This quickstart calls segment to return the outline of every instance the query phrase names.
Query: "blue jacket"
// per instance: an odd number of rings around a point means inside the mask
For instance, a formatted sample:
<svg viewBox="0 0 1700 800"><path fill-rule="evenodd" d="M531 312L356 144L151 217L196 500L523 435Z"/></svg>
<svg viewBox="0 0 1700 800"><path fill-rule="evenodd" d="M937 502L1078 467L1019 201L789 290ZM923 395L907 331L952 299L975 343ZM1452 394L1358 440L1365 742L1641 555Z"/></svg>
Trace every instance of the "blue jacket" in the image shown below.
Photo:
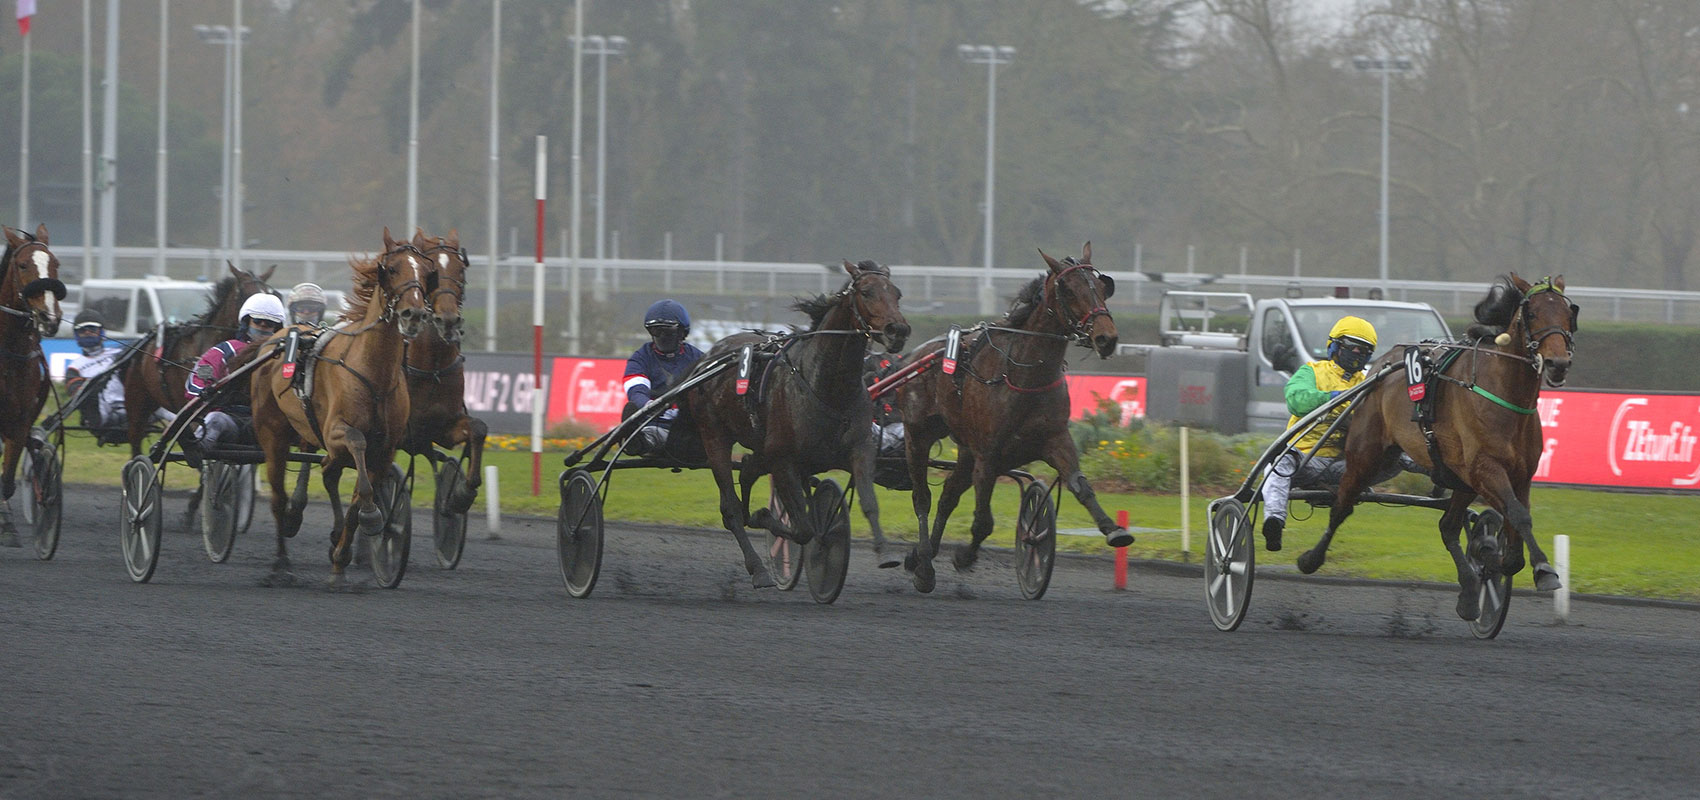
<svg viewBox="0 0 1700 800"><path fill-rule="evenodd" d="M641 407L653 397L664 393L686 375L697 362L703 358L704 353L688 343L683 343L676 353L665 355L658 353L651 342L637 349L628 360L623 381L627 399Z"/></svg>

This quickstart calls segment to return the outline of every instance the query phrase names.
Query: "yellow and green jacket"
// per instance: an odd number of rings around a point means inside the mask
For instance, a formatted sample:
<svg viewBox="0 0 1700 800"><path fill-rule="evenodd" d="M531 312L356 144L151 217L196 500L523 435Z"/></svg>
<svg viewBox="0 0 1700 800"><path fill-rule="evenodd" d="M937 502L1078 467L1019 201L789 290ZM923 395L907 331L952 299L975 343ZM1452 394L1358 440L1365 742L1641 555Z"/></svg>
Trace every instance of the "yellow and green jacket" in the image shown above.
<svg viewBox="0 0 1700 800"><path fill-rule="evenodd" d="M1305 364L1296 371L1285 386L1285 400L1291 416L1288 424L1290 429L1301 418L1327 402L1334 391L1343 391L1363 382L1367 376L1366 372L1360 371L1349 375L1331 360L1319 360ZM1340 406L1323 418L1307 433L1292 443L1293 448L1306 453L1318 442L1333 420L1346 410L1346 406ZM1339 457L1345 429L1341 429L1332 441L1317 451L1319 457Z"/></svg>

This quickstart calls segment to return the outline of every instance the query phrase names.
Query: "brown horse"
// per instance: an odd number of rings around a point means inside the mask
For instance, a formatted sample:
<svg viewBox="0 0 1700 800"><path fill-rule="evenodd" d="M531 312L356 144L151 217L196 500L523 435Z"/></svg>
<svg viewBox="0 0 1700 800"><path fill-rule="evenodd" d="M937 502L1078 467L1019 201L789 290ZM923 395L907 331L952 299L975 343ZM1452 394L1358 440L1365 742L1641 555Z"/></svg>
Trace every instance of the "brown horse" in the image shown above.
<svg viewBox="0 0 1700 800"><path fill-rule="evenodd" d="M1487 536L1470 543L1479 560L1498 563L1504 574L1513 575L1524 567L1522 547L1526 544L1537 588L1546 592L1561 587L1557 573L1533 537L1529 491L1544 446L1536 409L1542 383L1561 387L1570 368L1578 308L1565 297L1562 275L1532 284L1513 273L1501 277L1475 311L1477 322L1466 334L1471 343L1438 374L1428 390L1436 393L1432 429L1443 469L1436 482L1447 483L1446 470L1461 481L1439 523L1442 540L1456 564L1461 590L1457 613L1466 620L1478 619L1480 579L1467 562L1458 540L1471 503L1479 496L1504 517L1510 528L1508 552L1498 553L1498 542ZM1344 452L1347 463L1324 536L1297 560L1302 572L1313 573L1324 563L1328 546L1372 476L1405 453L1434 474L1437 468L1403 382L1387 378L1355 403ZM1404 357L1405 348L1396 348L1370 369L1371 373Z"/></svg>
<svg viewBox="0 0 1700 800"><path fill-rule="evenodd" d="M272 508L278 531L275 572L286 573L290 567L285 541L300 529L304 492L293 503L285 496L287 454L297 446L324 450L323 483L331 502L336 529L331 550L332 585L339 585L353 554L354 534L374 535L383 529L384 513L374 501L376 485L387 477L395 452L403 440L409 413L409 395L401 367L404 341L420 334L429 316L424 297L428 258L410 243L394 241L385 228L383 254L373 259L351 259L355 291L344 319L351 327L327 329L319 338L309 374L311 393L305 403L296 396L293 378L284 376L282 359L273 360L253 372L250 388L256 437L265 453ZM358 473L347 516L343 514L338 485L343 470L352 466Z"/></svg>
<svg viewBox="0 0 1700 800"><path fill-rule="evenodd" d="M34 234L5 227L6 248L0 259L0 317L0 407L0 438L3 442L3 454L0 458L0 546L19 547L16 530L11 518L9 500L16 490L16 468L28 441L30 429L43 408L50 386L47 363L41 347L41 339L55 333L61 320L60 303L68 291L58 277L59 262L49 248L47 226L39 225Z"/></svg>
<svg viewBox="0 0 1700 800"><path fill-rule="evenodd" d="M807 331L787 336L768 364L763 385L750 391L757 399L735 393L736 370L728 370L685 393L681 406L694 422L719 489L723 526L736 537L755 588L776 585L746 533L747 511L733 484L731 452L734 442L752 450L743 467L768 473L791 522L791 531L773 525L774 532L804 544L816 535L807 513L803 485L805 477L828 470L849 468L862 512L872 531L878 555L885 543L872 481L876 444L871 435L872 404L861 382L862 363L871 338L879 338L889 351L900 350L911 330L899 307L901 293L891 281L888 269L871 261L843 262L849 280L839 292L799 301L794 308L810 315L812 325ZM703 363L750 345L761 345L768 338L759 334L735 334L714 344Z"/></svg>
<svg viewBox="0 0 1700 800"><path fill-rule="evenodd" d="M953 375L934 369L900 388L897 403L906 428L906 452L913 488L911 501L919 523L919 545L906 562L918 591L931 592L936 582L932 560L938 552L945 523L970 483L976 490L971 542L952 559L958 570L970 569L993 525L990 503L995 481L1008 471L1042 458L1088 511L1112 547L1130 544L1133 538L1103 511L1089 482L1079 469L1079 453L1068 429L1070 402L1065 377L1065 352L1075 341L1107 358L1115 352L1119 334L1105 302L1114 293L1114 280L1094 269L1089 241L1081 258L1058 261L1040 252L1049 269L1021 290L1000 325L984 325L962 337L959 365ZM943 484L930 536L927 529L930 500L927 472L932 445L949 434L958 444L957 463ZM945 339L927 342L906 357L907 362L946 347Z"/></svg>
<svg viewBox="0 0 1700 800"><path fill-rule="evenodd" d="M214 286L207 310L191 321L165 326L160 341L152 342L152 356L132 358L120 377L124 386L129 441L133 456L140 455L157 409L163 409L174 413L183 407L189 371L200 357L215 344L233 337L237 331L239 308L250 296L261 293L274 293L267 284L277 266L258 274L226 264L230 275Z"/></svg>
<svg viewBox="0 0 1700 800"><path fill-rule="evenodd" d="M460 346L464 325L461 312L469 266L468 254L460 245L457 231L452 229L447 237L430 237L417 229L411 244L428 259L430 266L425 278L426 300L433 314L431 330L405 344L405 370L410 400L410 415L403 450L413 455L431 454L433 442L448 448L463 447L468 463L466 481L455 495L444 499L446 510L462 514L470 508L482 479L482 452L488 431L486 423L468 415L464 398L464 359Z"/></svg>

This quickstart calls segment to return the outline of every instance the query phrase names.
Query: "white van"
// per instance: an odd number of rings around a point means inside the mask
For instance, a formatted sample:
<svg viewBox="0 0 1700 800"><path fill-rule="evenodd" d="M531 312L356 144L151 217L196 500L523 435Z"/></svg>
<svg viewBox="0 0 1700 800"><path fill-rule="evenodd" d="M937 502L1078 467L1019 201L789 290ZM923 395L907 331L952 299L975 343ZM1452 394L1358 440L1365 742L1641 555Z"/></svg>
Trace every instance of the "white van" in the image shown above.
<svg viewBox="0 0 1700 800"><path fill-rule="evenodd" d="M149 332L161 321L169 323L184 322L205 312L208 308L214 283L178 280L162 276L151 275L140 279L88 279L81 284L81 308L99 312L105 323L107 335L114 338L130 338Z"/></svg>

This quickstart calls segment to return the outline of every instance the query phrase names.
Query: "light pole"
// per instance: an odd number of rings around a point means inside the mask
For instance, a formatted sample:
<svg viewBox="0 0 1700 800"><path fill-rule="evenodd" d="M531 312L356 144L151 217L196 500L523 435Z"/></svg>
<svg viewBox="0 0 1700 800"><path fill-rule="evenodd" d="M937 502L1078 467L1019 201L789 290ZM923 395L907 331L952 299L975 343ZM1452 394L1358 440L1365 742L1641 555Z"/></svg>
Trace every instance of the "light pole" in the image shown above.
<svg viewBox="0 0 1700 800"><path fill-rule="evenodd" d="M584 54L598 56L598 98L597 165L595 198L596 212L594 249L597 262L593 282L593 296L598 302L607 301L607 284L605 270L605 232L606 134L606 95L607 57L623 55L627 41L625 37L617 35L605 36L596 33L584 36L586 47Z"/></svg>
<svg viewBox="0 0 1700 800"><path fill-rule="evenodd" d="M411 237L418 224L418 143L420 64L420 0L413 0L412 7L410 73L408 146L407 161L407 225L403 235Z"/></svg>
<svg viewBox="0 0 1700 800"><path fill-rule="evenodd" d="M1412 69L1412 63L1408 59L1390 58L1373 59L1365 57L1355 57L1352 63L1357 70L1380 73L1382 86L1380 162L1379 262L1379 281L1384 297L1391 297L1389 285L1389 110L1389 74L1396 72L1402 73Z"/></svg>
<svg viewBox="0 0 1700 800"><path fill-rule="evenodd" d="M219 248L221 253L228 254L231 244L232 161L231 157L232 131L232 104L233 45L236 40L231 35L231 27L224 25L198 25L191 27L202 42L225 48L223 103L222 162L221 167ZM247 38L252 31L245 26L242 30L242 38Z"/></svg>
<svg viewBox="0 0 1700 800"><path fill-rule="evenodd" d="M160 18L158 67L159 77L156 161L156 235L158 251L155 260L155 273L165 274L165 249L167 245L167 203L168 129L167 122L168 100L168 79L169 7L168 0L160 0Z"/></svg>
<svg viewBox="0 0 1700 800"><path fill-rule="evenodd" d="M489 267L487 271L486 312L486 350L496 351L497 343L498 290L499 236L498 210L500 163L499 113L500 103L500 66L503 53L501 40L502 26L502 0L492 2L492 46L490 70L486 219L489 239Z"/></svg>
<svg viewBox="0 0 1700 800"><path fill-rule="evenodd" d="M982 282L980 288L980 314L987 315L994 313L996 297L993 281L993 261L995 176L996 67L1010 63L1016 51L1014 47L976 44L963 44L958 46L958 53L965 62L987 65L988 85L984 214L984 254Z"/></svg>

